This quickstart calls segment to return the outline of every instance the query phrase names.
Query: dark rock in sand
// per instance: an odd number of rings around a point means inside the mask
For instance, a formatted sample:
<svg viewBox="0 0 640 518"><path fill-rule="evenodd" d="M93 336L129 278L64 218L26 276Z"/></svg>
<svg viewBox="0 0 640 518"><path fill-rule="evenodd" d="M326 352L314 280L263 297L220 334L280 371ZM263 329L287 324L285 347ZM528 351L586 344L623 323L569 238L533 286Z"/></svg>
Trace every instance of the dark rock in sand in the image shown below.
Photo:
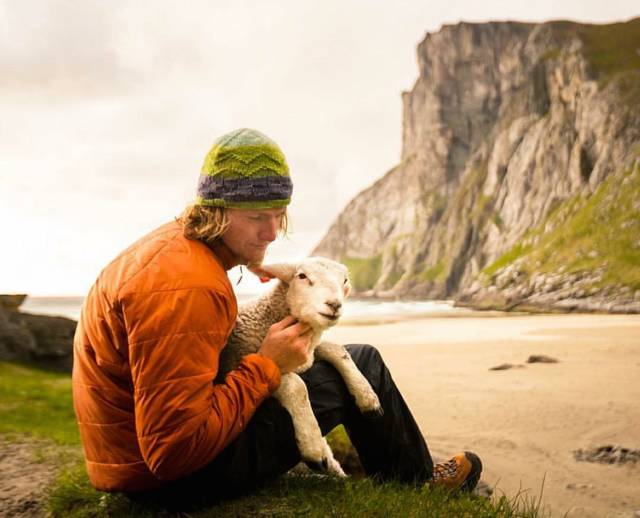
<svg viewBox="0 0 640 518"><path fill-rule="evenodd" d="M590 489L594 489L595 486L591 484L583 484L585 483L579 484L574 483L570 483L565 487L570 490Z"/></svg>
<svg viewBox="0 0 640 518"><path fill-rule="evenodd" d="M527 359L527 363L558 363L558 360L554 358L544 355L532 355Z"/></svg>
<svg viewBox="0 0 640 518"><path fill-rule="evenodd" d="M607 464L636 464L640 463L640 449L632 449L624 447L608 445L587 449L579 449L572 452L576 461L593 462Z"/></svg>
<svg viewBox="0 0 640 518"><path fill-rule="evenodd" d="M490 368L489 370L493 371L506 370L514 368L522 368L525 366L517 364L518 365L516 365L508 363L504 363Z"/></svg>
<svg viewBox="0 0 640 518"><path fill-rule="evenodd" d="M77 322L69 318L27 314L20 312L15 309L8 309L3 303L0 307L0 360L33 364L45 368L70 372L72 367L72 343Z"/></svg>

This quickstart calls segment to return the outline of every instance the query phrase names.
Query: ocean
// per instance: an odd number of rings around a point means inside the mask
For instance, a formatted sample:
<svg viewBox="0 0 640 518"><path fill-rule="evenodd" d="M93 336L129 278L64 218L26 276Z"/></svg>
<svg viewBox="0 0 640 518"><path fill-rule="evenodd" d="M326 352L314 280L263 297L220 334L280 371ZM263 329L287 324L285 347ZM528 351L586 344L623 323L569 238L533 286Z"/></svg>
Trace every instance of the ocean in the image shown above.
<svg viewBox="0 0 640 518"><path fill-rule="evenodd" d="M454 307L452 301L387 301L365 300L346 300L344 306L343 321L364 319L395 318L447 315L459 313L469 313L466 309ZM84 297L33 297L29 296L19 309L25 312L55 316L62 316L78 320ZM240 302L251 299L257 295L239 294L238 298Z"/></svg>

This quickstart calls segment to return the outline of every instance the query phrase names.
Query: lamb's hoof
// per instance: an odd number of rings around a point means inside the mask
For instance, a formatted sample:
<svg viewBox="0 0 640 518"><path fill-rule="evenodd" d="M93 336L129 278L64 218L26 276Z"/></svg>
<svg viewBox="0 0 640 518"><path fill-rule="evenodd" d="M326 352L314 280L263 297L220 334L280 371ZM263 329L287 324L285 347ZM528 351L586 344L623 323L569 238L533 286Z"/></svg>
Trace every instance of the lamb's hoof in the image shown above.
<svg viewBox="0 0 640 518"><path fill-rule="evenodd" d="M380 418L384 415L384 411L382 407L378 407L378 408L372 410L364 411L362 414L365 419L371 420L375 420Z"/></svg>
<svg viewBox="0 0 640 518"><path fill-rule="evenodd" d="M370 418L377 418L383 415L383 410L377 395L373 390L368 390L356 397L356 405L362 414L364 416Z"/></svg>
<svg viewBox="0 0 640 518"><path fill-rule="evenodd" d="M327 472L328 468L328 462L327 458L322 458L322 460L318 462L319 461L304 460L305 464L311 469L314 471L319 472Z"/></svg>
<svg viewBox="0 0 640 518"><path fill-rule="evenodd" d="M333 458L332 457L329 461L328 470L329 473L340 478L346 478L347 476L343 470L341 466L338 461Z"/></svg>

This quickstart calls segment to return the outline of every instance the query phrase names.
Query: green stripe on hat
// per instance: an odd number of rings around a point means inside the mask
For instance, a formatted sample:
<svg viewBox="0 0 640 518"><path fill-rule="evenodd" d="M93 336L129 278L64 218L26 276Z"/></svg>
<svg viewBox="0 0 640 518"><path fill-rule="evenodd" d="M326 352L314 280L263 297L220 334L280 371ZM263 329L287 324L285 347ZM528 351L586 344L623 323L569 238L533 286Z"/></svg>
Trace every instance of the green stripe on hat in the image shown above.
<svg viewBox="0 0 640 518"><path fill-rule="evenodd" d="M290 203L290 199L264 201L246 202L238 202L228 201L224 199L210 199L196 198L196 204L209 207L217 207L243 209L266 209L287 207Z"/></svg>

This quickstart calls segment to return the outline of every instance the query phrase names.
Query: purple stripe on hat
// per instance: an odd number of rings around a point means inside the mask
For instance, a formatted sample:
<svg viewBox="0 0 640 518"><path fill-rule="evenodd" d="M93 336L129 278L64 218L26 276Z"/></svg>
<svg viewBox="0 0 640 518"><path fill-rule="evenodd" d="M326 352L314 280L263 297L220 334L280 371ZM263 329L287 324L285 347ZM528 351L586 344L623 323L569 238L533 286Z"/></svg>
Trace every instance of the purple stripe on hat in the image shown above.
<svg viewBox="0 0 640 518"><path fill-rule="evenodd" d="M216 176L200 175L197 192L199 197L206 199L222 199L234 202L267 201L291 198L293 186L289 177L279 176L226 179Z"/></svg>

